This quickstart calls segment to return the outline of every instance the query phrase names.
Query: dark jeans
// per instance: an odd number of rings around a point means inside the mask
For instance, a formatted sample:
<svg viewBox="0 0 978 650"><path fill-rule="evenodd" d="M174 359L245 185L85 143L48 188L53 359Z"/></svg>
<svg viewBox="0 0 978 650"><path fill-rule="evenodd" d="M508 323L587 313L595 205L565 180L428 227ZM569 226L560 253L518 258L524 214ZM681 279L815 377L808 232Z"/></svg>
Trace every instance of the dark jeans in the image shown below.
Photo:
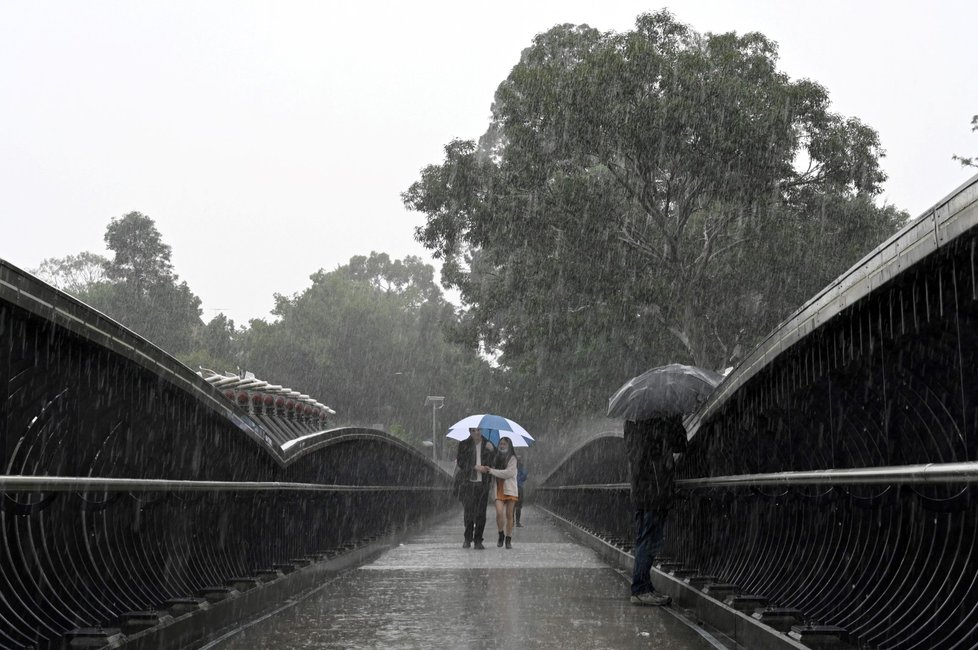
<svg viewBox="0 0 978 650"><path fill-rule="evenodd" d="M654 510L636 510L634 518L635 534L634 559L635 559L631 590L631 595L637 595L648 592L654 591L651 581L650 573L656 557L662 550L664 535L665 512Z"/></svg>
<svg viewBox="0 0 978 650"><path fill-rule="evenodd" d="M461 487L464 512L464 541L482 541L486 522L486 514L489 490L487 480L479 483L467 481Z"/></svg>
<svg viewBox="0 0 978 650"><path fill-rule="evenodd" d="M515 507L515 520L518 524L520 521L522 508L524 496L524 489L522 486L518 486L518 499L517 503Z"/></svg>

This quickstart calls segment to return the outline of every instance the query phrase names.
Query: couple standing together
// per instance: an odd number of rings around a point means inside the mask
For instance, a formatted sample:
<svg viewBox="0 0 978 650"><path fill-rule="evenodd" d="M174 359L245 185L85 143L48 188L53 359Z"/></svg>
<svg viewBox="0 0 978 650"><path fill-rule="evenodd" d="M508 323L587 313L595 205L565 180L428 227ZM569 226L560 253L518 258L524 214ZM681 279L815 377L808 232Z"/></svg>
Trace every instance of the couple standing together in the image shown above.
<svg viewBox="0 0 978 650"><path fill-rule="evenodd" d="M480 428L469 428L469 438L460 442L457 449L456 468L457 489L464 508L464 548L484 549L483 539L488 501L491 493L494 497L498 532L497 546L511 549L514 515L519 498L519 492L517 478L518 462L511 439L500 436L498 449L482 437Z"/></svg>

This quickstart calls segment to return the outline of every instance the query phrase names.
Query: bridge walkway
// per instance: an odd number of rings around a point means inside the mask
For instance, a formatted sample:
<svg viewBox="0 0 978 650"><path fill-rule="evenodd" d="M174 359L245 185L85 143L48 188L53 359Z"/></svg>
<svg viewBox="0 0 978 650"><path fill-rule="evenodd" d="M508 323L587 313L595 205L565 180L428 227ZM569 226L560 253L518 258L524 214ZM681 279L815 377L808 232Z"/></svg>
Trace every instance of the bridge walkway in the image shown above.
<svg viewBox="0 0 978 650"><path fill-rule="evenodd" d="M556 527L544 513L529 506L523 512L524 527L515 530L513 550L495 547L494 514L490 507L486 550L462 549L461 513L412 537L381 555L373 562L343 574L272 613L247 623L202 647L226 650L353 648L659 648L702 650L717 647L666 609L634 606L628 602L628 579Z"/></svg>

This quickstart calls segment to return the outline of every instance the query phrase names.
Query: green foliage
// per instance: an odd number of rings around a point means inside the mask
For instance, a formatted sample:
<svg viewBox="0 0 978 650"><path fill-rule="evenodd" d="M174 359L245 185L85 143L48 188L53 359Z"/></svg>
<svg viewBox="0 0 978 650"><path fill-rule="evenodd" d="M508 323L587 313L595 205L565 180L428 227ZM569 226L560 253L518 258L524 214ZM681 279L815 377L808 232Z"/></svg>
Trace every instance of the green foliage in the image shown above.
<svg viewBox="0 0 978 650"><path fill-rule="evenodd" d="M388 429L388 433L400 439L410 445L422 450L424 441L430 439L430 432L410 431L399 424L392 424Z"/></svg>
<svg viewBox="0 0 978 650"><path fill-rule="evenodd" d="M186 354L192 350L196 330L201 327L201 301L190 289L186 282L175 283L175 278L172 282L147 285L138 291L125 282L104 282L93 285L79 295L81 299L149 340L169 353L178 357Z"/></svg>
<svg viewBox="0 0 978 650"><path fill-rule="evenodd" d="M221 312L205 325L195 329L192 348L188 353L180 355L180 360L190 367L196 369L202 367L222 373L233 372L241 372L241 349L240 339L243 333L236 330L234 322Z"/></svg>
<svg viewBox="0 0 978 650"><path fill-rule="evenodd" d="M152 219L138 212L130 212L122 217L111 220L105 232L105 242L114 255L111 260L89 252L44 260L35 273L55 286L70 293L143 336L170 353L179 356L188 355L194 348L194 338L202 326L200 300L172 271L170 247L164 243Z"/></svg>
<svg viewBox="0 0 978 650"><path fill-rule="evenodd" d="M878 164L881 153L877 133L857 120L830 112L827 91L809 80L793 81L777 69L777 46L761 34L699 34L662 12L639 16L634 31L604 34L586 26L560 25L537 37L496 93L491 122L480 142L454 140L446 146L443 164L428 166L403 196L406 206L427 216L415 237L443 261L443 281L459 289L466 307L457 336L496 352L529 403L548 406L554 415L599 409L621 380L659 363L681 360L716 369L736 361L783 317L894 230L906 215L891 208L877 208L872 199L885 177Z"/></svg>
<svg viewBox="0 0 978 650"><path fill-rule="evenodd" d="M32 273L59 289L76 296L92 285L102 282L106 279L106 267L109 261L100 255L85 251L75 255L69 255L63 258L48 258L43 260L37 269L33 269Z"/></svg>
<svg viewBox="0 0 978 650"><path fill-rule="evenodd" d="M294 297L276 296L275 322L253 320L242 338L246 353L246 366L260 377L298 388L337 409L336 423L368 425L382 424L406 440L418 442L431 436L431 412L423 407L425 395L446 395L446 408L439 411L440 425L446 427L448 418L464 416L470 409L486 408L490 390L490 367L471 349L445 341L444 332L455 320L454 308L444 300L433 278L434 269L413 257L393 261L385 254L372 253L369 257L354 256L348 264L329 272L322 270L312 275L312 286Z"/></svg>
<svg viewBox="0 0 978 650"><path fill-rule="evenodd" d="M106 267L106 274L111 280L125 284L134 293L147 291L153 286L175 281L172 269L170 246L163 243L162 237L151 218L139 212L133 211L119 218L113 218L107 227L104 239L107 248L114 252L114 257Z"/></svg>
<svg viewBox="0 0 978 650"><path fill-rule="evenodd" d="M952 159L959 161L963 167L969 167L978 168L978 156L974 157L964 157L953 154ZM973 132L978 132L978 115L973 115L971 122Z"/></svg>

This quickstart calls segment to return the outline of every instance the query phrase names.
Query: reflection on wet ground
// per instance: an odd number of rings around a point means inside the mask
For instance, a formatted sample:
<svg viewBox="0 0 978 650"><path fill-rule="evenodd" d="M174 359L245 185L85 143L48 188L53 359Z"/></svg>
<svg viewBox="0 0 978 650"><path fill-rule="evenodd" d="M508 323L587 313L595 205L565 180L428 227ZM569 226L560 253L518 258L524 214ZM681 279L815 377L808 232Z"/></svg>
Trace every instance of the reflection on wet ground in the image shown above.
<svg viewBox="0 0 978 650"><path fill-rule="evenodd" d="M527 506L523 515L524 527L514 530L514 549L496 548L491 512L487 532L487 550L462 549L461 515L431 528L387 552L372 563L338 577L311 596L242 630L217 647L237 650L275 648L637 648L703 649L713 647L692 630L663 610L630 605L627 582L589 550L573 542L538 512Z"/></svg>

